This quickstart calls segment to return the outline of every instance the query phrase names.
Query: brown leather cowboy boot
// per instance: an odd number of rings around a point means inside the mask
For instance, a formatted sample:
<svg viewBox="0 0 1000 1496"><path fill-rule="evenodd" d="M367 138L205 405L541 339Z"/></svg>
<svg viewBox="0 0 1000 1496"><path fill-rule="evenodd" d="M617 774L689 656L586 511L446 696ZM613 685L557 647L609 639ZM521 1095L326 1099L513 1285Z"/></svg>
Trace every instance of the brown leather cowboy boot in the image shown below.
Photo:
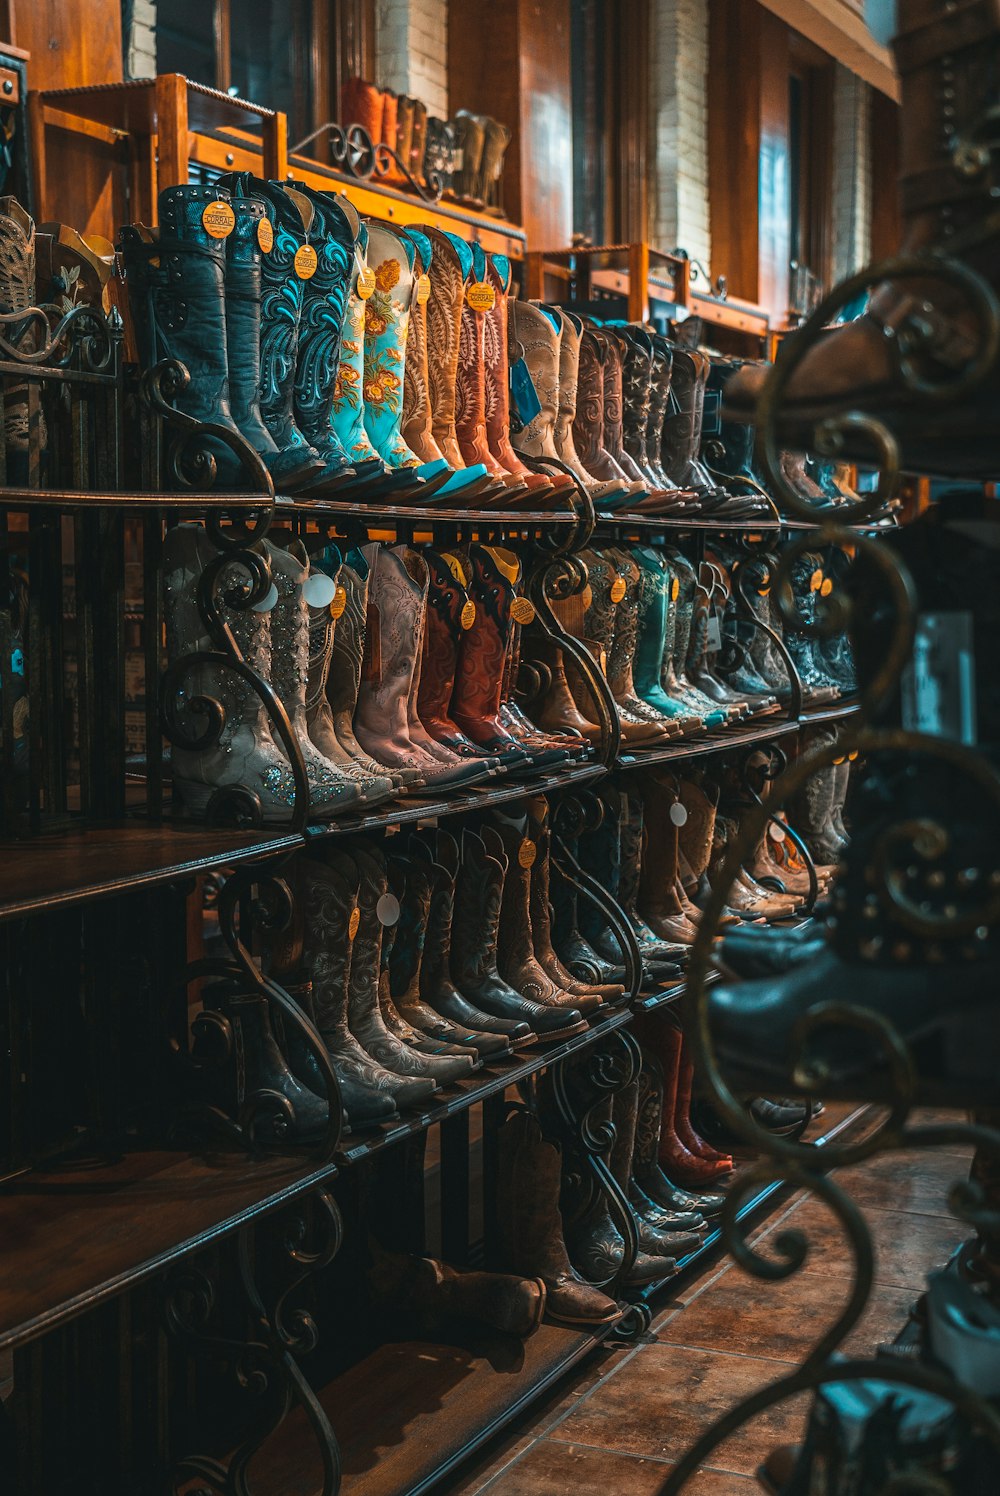
<svg viewBox="0 0 1000 1496"><path fill-rule="evenodd" d="M519 349L539 402L539 413L512 435L512 443L518 453L536 460L559 459L554 436L559 397L559 368L560 362L558 321L553 312L536 304L514 300L508 302L510 342ZM560 497L571 496L575 489L571 478L554 470L546 475Z"/></svg>
<svg viewBox="0 0 1000 1496"><path fill-rule="evenodd" d="M469 295L464 295L462 304L456 389L455 430L462 457L469 466L484 465L491 477L505 486L504 502L523 497L529 488L520 477L507 469L491 450L487 435L486 386L486 339L487 308L481 305L473 305ZM496 298L495 289L487 277L487 260L481 245L472 243L471 287L484 288L481 295Z"/></svg>
<svg viewBox="0 0 1000 1496"><path fill-rule="evenodd" d="M501 1230L502 1265L512 1271L542 1278L547 1290L546 1311L549 1318L569 1324L608 1324L619 1316L616 1302L586 1282L572 1269L566 1248L559 1205L561 1165L559 1146L544 1139L537 1119L525 1110L512 1115L499 1132L499 1174L497 1192L497 1217Z"/></svg>
<svg viewBox="0 0 1000 1496"><path fill-rule="evenodd" d="M582 465L596 483L612 483L621 487L630 502L646 493L646 484L629 479L605 446L605 362L607 349L606 340L598 328L585 326L579 344L577 404L573 427L574 442ZM623 499L614 497L613 507L621 507ZM607 504L613 496L610 491L602 502Z"/></svg>
<svg viewBox="0 0 1000 1496"><path fill-rule="evenodd" d="M485 313L484 346L485 412L487 439L490 452L506 471L522 480L527 486L525 497L510 500L520 507L549 507L548 502L555 493L565 491L566 485L558 481L563 475L548 476L531 471L522 461L512 444L510 434L509 342L508 338L509 300L512 272L511 261L505 256L491 254L486 257L487 280L495 292L494 306Z"/></svg>
<svg viewBox="0 0 1000 1496"><path fill-rule="evenodd" d="M532 639L529 654L532 668L539 672L542 684L539 694L529 700L528 708L532 719L543 731L569 734L578 733L580 737L594 746L600 746L601 728L581 712L572 694L567 677L562 649L554 641L540 637Z"/></svg>
<svg viewBox="0 0 1000 1496"><path fill-rule="evenodd" d="M515 554L500 547L472 545L467 556L458 558L471 570L469 594L476 610L469 628L462 634L450 716L462 732L482 749L499 756L502 764L513 767L524 765L532 760L501 720L500 711L506 658L511 647L513 623L511 612L520 563Z"/></svg>
<svg viewBox="0 0 1000 1496"><path fill-rule="evenodd" d="M537 850L528 832L527 817L518 817L514 822L498 816L495 826L484 826L481 831L484 843L494 856L504 856L507 862L501 910L498 960L501 976L525 997L540 1004L585 1015L596 1012L602 1005L602 997L596 992L572 995L557 985L541 966L535 955L530 913L530 872Z"/></svg>
<svg viewBox="0 0 1000 1496"><path fill-rule="evenodd" d="M474 1320L504 1334L526 1340L540 1325L546 1305L546 1287L541 1278L525 1278L510 1274L459 1270L435 1259L385 1252L372 1240L373 1264L367 1276L376 1305L392 1315L394 1324L415 1320L425 1332L440 1332L455 1320Z"/></svg>
<svg viewBox="0 0 1000 1496"><path fill-rule="evenodd" d="M550 895L550 864L551 836L548 817L548 803L542 795L526 801L529 823L528 829L536 854L530 870L530 918L536 959L553 982L572 996L588 997L595 994L606 1003L615 1004L623 1000L625 989L621 984L582 983L565 968L553 946Z"/></svg>
<svg viewBox="0 0 1000 1496"><path fill-rule="evenodd" d="M670 812L678 802L674 792L650 771L642 775L641 786L645 832L645 841L638 904L642 918L658 938L684 945L693 944L697 930L683 910L678 894L678 827Z"/></svg>
<svg viewBox="0 0 1000 1496"><path fill-rule="evenodd" d="M481 761L485 751L471 741L450 718L450 711L463 635L475 622L476 606L469 596L466 582L472 578L467 559L454 552L447 557L425 549L422 554L428 570L429 583L417 704L420 721L431 737L462 759Z"/></svg>
<svg viewBox="0 0 1000 1496"><path fill-rule="evenodd" d="M580 553L587 567L590 602L584 613L584 627L586 639L594 641L604 658L609 682L612 686L612 656L619 603L627 590L609 554L591 548ZM616 696L623 741L629 746L645 743L661 743L673 734L666 724L666 719L659 720L648 708L641 712L635 711L626 695ZM615 668L618 672L617 684L623 689L628 679L628 629L626 620L615 661ZM634 656L634 628L631 650Z"/></svg>
<svg viewBox="0 0 1000 1496"><path fill-rule="evenodd" d="M588 473L582 462L574 441L574 427L577 411L581 336L583 331L583 321L563 308L552 306L551 310L559 319L559 383L558 410L554 433L556 451L587 489L595 503L625 496L629 487L623 478L599 483Z"/></svg>
<svg viewBox="0 0 1000 1496"><path fill-rule="evenodd" d="M982 345L983 331L968 295L935 276L932 263L926 275L882 283L873 291L865 314L821 338L793 373L783 399L778 431L784 445L810 447L816 425L854 409L883 418L900 444L903 469L942 475L987 477L996 472L999 458L995 413L1000 395L1000 372L996 360L982 383L958 403L931 404L908 386L903 367L908 364L917 379L947 388ZM998 168L997 143L986 122L999 103L1000 7L995 0L897 0L898 31L892 45L901 81L901 206L904 231L902 255L949 255L985 277L995 292L1000 284L1000 238L994 209ZM746 367L727 384L725 404L736 420L752 419L765 371ZM878 457L859 435L847 433L843 454L851 460Z"/></svg>
<svg viewBox="0 0 1000 1496"><path fill-rule="evenodd" d="M451 953L451 974L466 998L485 1011L510 1020L529 1023L535 1044L569 1037L587 1028L580 1011L543 1005L525 997L501 977L497 968L500 918L507 861L498 837L493 833L489 849L484 839L466 827L463 831L461 869L455 883L455 903Z"/></svg>

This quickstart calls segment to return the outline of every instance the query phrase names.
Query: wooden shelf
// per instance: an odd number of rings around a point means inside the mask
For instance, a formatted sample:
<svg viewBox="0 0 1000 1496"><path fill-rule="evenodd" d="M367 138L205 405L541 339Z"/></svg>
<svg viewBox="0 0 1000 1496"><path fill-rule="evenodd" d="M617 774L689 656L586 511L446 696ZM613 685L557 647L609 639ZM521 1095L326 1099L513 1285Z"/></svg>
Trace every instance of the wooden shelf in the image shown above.
<svg viewBox="0 0 1000 1496"><path fill-rule="evenodd" d="M389 827L476 810L594 780L606 773L602 764L591 762L504 780L458 793L403 798L371 811L308 826L305 832L215 829L181 821L159 824L137 818L110 825L0 842L0 921L7 920L197 876L213 869L300 848L318 839L384 830Z"/></svg>
<svg viewBox="0 0 1000 1496"><path fill-rule="evenodd" d="M796 733L802 728L819 723L847 719L859 711L858 702L851 700L804 711L801 717L793 720L777 717L761 719L688 740L673 740L660 747L651 747L621 754L615 767L621 770L639 769L658 764L740 749L757 742L767 742Z"/></svg>
<svg viewBox="0 0 1000 1496"><path fill-rule="evenodd" d="M174 492L145 492L139 491L98 493L75 490L53 490L0 487L0 506L11 508L49 507L64 510L96 508L138 510L147 509L222 510L267 508L270 504L270 495L260 492L197 492L186 490Z"/></svg>
<svg viewBox="0 0 1000 1496"><path fill-rule="evenodd" d="M23 1343L109 1299L218 1237L280 1207L334 1176L337 1164L318 1165L301 1155L252 1160L231 1153L186 1155L164 1151L140 1151L108 1164L83 1163L37 1170L10 1181L0 1192L0 1253L5 1271L0 1279L0 1350ZM630 1010L621 1008L567 1041L540 1046L509 1061L481 1069L474 1079L441 1092L434 1105L393 1125L349 1135L336 1163L352 1163L470 1107L630 1022Z"/></svg>
<svg viewBox="0 0 1000 1496"><path fill-rule="evenodd" d="M322 1388L320 1399L340 1441L343 1469L341 1496L419 1496L503 1428L547 1388L613 1333L614 1324L587 1331L545 1322L527 1342L485 1331L466 1340L412 1340L385 1344ZM254 1478L269 1496L317 1496L321 1488L314 1443L304 1417L297 1408L255 1457Z"/></svg>
<svg viewBox="0 0 1000 1496"><path fill-rule="evenodd" d="M302 835L276 830L272 833L216 829L182 824L156 825L136 819L107 826L0 842L0 921L193 877L210 869L272 854L303 845Z"/></svg>

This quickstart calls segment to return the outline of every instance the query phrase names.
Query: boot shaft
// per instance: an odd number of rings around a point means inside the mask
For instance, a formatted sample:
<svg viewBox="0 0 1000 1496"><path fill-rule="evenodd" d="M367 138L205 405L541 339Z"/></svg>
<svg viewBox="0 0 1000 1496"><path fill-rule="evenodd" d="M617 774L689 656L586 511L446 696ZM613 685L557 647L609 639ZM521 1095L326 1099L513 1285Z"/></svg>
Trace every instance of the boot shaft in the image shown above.
<svg viewBox="0 0 1000 1496"><path fill-rule="evenodd" d="M422 225L420 230L432 241L433 257L429 271L431 294L427 306L428 375L434 439L450 464L456 468L464 467L455 432L456 394L463 303L466 283L472 267L472 249L463 240Z"/></svg>
<svg viewBox="0 0 1000 1496"><path fill-rule="evenodd" d="M313 210L308 232L308 246L316 255L315 271L304 282L294 389L295 422L308 440L318 443L317 448L328 461L338 458L348 463L330 422L337 381L348 298L354 266L356 220L353 224L346 210L334 199L296 183L292 189ZM300 204L300 213L307 209Z"/></svg>
<svg viewBox="0 0 1000 1496"><path fill-rule="evenodd" d="M555 455L554 432L559 403L559 332L554 314L533 303L509 302L511 339L521 350L541 408L537 416L517 433L515 444L520 451L538 457Z"/></svg>
<svg viewBox="0 0 1000 1496"><path fill-rule="evenodd" d="M368 252L369 267L375 278L375 288L365 307L364 382L364 423L372 444L393 467L416 467L419 461L401 437L406 347L414 285L413 267L416 251L413 242L374 222L369 225Z"/></svg>

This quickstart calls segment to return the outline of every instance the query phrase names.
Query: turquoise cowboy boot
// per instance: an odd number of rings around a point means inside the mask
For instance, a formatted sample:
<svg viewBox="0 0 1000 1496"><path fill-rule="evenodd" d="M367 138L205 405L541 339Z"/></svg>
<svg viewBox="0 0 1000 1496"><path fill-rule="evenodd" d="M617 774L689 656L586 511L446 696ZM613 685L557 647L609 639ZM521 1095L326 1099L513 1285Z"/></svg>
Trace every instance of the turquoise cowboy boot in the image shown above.
<svg viewBox="0 0 1000 1496"><path fill-rule="evenodd" d="M633 663L634 687L639 698L663 714L679 722L685 732L699 733L705 730L705 718L665 691L661 682L661 671L666 645L668 614L668 596L671 583L668 569L661 555L651 547L636 546L630 552L640 571L637 645Z"/></svg>

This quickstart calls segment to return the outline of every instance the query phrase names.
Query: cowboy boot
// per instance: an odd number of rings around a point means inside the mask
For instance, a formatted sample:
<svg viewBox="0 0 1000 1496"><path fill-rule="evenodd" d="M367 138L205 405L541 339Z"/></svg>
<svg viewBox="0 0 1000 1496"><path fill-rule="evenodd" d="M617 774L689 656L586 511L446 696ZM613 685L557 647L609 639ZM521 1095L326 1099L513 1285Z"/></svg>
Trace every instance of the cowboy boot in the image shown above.
<svg viewBox="0 0 1000 1496"><path fill-rule="evenodd" d="M558 411L553 435L556 451L563 462L567 464L587 490L595 504L618 497L624 497L628 490L625 481L613 479L608 482L596 482L584 466L576 447L574 432L577 410L581 337L584 325L580 318L560 307L546 308L556 316L559 324L559 354Z"/></svg>
<svg viewBox="0 0 1000 1496"><path fill-rule="evenodd" d="M497 756L503 766L520 767L532 761L500 719L500 711L505 661L511 646L513 622L511 615L520 563L514 553L497 547L474 545L469 548L468 558L459 558L471 569L470 598L476 609L469 628L462 633L450 715L461 731L482 749Z"/></svg>
<svg viewBox="0 0 1000 1496"><path fill-rule="evenodd" d="M331 856L331 866L346 868L353 863L359 874L358 908L360 917L353 947L348 1002L348 1022L353 1035L372 1058L396 1075L431 1079L436 1090L471 1075L476 1063L469 1054L442 1056L421 1054L397 1038L385 1024L378 998L381 963L382 928L389 886L384 860L373 851L354 848L351 859L343 852Z"/></svg>
<svg viewBox="0 0 1000 1496"><path fill-rule="evenodd" d="M478 1008L461 993L451 975L451 952L456 892L455 887L460 865L459 844L447 833L439 829L435 832L411 835L409 850L427 863L431 878L431 888L423 955L420 970L420 997L422 1002L451 1022L485 1033L496 1035L504 1040L508 1050L520 1049L533 1042L535 1037L528 1023L522 1020L503 1018Z"/></svg>
<svg viewBox="0 0 1000 1496"><path fill-rule="evenodd" d="M387 1253L372 1241L374 1263L367 1276L377 1306L391 1314L395 1325L414 1318L425 1333L440 1332L456 1319L473 1320L503 1334L526 1340L538 1329L546 1307L546 1288L541 1278L525 1278L514 1275L477 1271L461 1271L432 1258Z"/></svg>
<svg viewBox="0 0 1000 1496"><path fill-rule="evenodd" d="M692 639L695 629L695 605L698 586L697 573L683 555L671 549L666 555L671 575L671 620L668 624L669 681L664 677L664 688L701 713L708 728L724 725L745 714L742 708L715 700L693 684L688 674L688 662L692 653Z"/></svg>
<svg viewBox="0 0 1000 1496"><path fill-rule="evenodd" d="M303 592L309 609L309 654L305 709L309 738L320 754L354 779L363 791L367 805L371 806L393 794L396 786L389 774L371 774L344 749L336 735L333 713L327 694L334 644L336 621L331 610L343 606L344 589L338 583L342 568L337 551L337 564L331 567L314 562Z"/></svg>
<svg viewBox="0 0 1000 1496"><path fill-rule="evenodd" d="M579 981L562 964L552 944L552 919L550 901L550 869L551 835L548 822L548 802L540 795L527 801L529 839L535 847L535 856L530 869L530 917L534 953L537 961L555 985L574 997L588 998L595 995L608 1004L617 1004L624 998L625 990L621 984L587 984Z"/></svg>
<svg viewBox="0 0 1000 1496"><path fill-rule="evenodd" d="M485 118L463 109L457 112L454 119L457 149L461 158L461 165L453 179L453 191L459 198L477 205L482 205L481 168L485 136Z"/></svg>
<svg viewBox="0 0 1000 1496"><path fill-rule="evenodd" d="M341 804L344 809L367 801L362 781L322 755L309 736L306 703L310 638L309 608L306 596L310 578L308 565L300 557L265 540L263 544L278 595L270 615L271 633L271 683L282 700L303 755L312 793L319 788L327 798L340 784L345 794Z"/></svg>
<svg viewBox="0 0 1000 1496"><path fill-rule="evenodd" d="M349 293L355 269L355 249L360 225L356 211L346 198L336 199L297 183L286 188L304 214L311 208L308 243L316 255L316 269L305 283L299 337L294 396L295 423L323 460L324 469L307 484L309 494L333 492L352 476L360 478L381 470L381 464L353 462L346 452L333 426L333 412Z"/></svg>
<svg viewBox="0 0 1000 1496"><path fill-rule="evenodd" d="M383 923L378 986L378 1006L383 1022L392 1035L413 1050L421 1054L441 1057L458 1056L478 1062L476 1052L470 1047L450 1043L446 1038L429 1034L411 1025L397 1008L391 992L390 964L399 933L399 926L406 913L401 896L405 886L405 878L386 863L391 898L400 906L400 917L395 924ZM387 904L383 902L383 918L387 918Z"/></svg>
<svg viewBox="0 0 1000 1496"><path fill-rule="evenodd" d="M261 260L260 375L260 407L262 419L282 454L300 453L304 464L314 462L313 477L322 471L323 460L306 439L294 420L295 387L301 322L306 283L316 269L316 251L307 239L313 216L312 204L300 195L296 201L281 184L263 181L247 173L228 173L218 182L235 196L262 199L272 235L271 249ZM203 340L206 335L203 326L198 333Z"/></svg>
<svg viewBox="0 0 1000 1496"><path fill-rule="evenodd" d="M210 1100L246 1127L245 1116L250 1108L249 1128L256 1142L283 1143L303 1141L322 1135L328 1125L329 1111L327 1102L297 1079L276 1042L266 997L241 991L232 983L213 983L203 991L204 1008L222 1014L230 1031L230 1057L222 1069L207 1055L206 1074L212 1076ZM197 1026L192 1047L192 1059L197 1063L200 1058Z"/></svg>
<svg viewBox="0 0 1000 1496"><path fill-rule="evenodd" d="M572 694L566 673L563 651L556 642L539 635L531 640L531 667L542 672L543 685L540 696L529 701L529 708L532 719L542 731L571 735L575 734L593 746L599 746L601 741L601 728L581 712Z"/></svg>
<svg viewBox="0 0 1000 1496"><path fill-rule="evenodd" d="M502 979L497 968L500 917L507 861L501 850L489 850L484 840L465 827L462 838L461 875L456 879L451 955L451 975L464 996L482 1010L507 1020L528 1022L537 1042L566 1038L585 1029L586 1023L578 1011L546 1006L523 997L520 992Z"/></svg>
<svg viewBox="0 0 1000 1496"><path fill-rule="evenodd" d="M500 922L498 956L500 975L514 988L533 1002L569 1011L575 1024L579 1014L592 1014L602 1006L602 997L595 991L571 996L549 977L537 959L534 946L530 907L531 868L538 852L535 844L527 833L530 827L526 817L510 820L496 812L496 826L483 826L481 835L487 850L497 857L506 859Z"/></svg>
<svg viewBox="0 0 1000 1496"><path fill-rule="evenodd" d="M669 569L661 555L651 547L635 546L630 554L638 569L637 641L633 665L634 689L639 698L659 713L675 722L684 736L698 735L706 730L704 720L690 712L678 701L666 693L661 682L662 664L666 648L671 579Z"/></svg>
<svg viewBox="0 0 1000 1496"><path fill-rule="evenodd" d="M326 691L332 717L334 734L343 754L358 764L362 771L376 778L390 777L396 789L419 781L420 775L416 769L383 766L365 752L354 736L353 719L356 710L367 643L367 617L368 589L371 570L369 555L377 556L377 542L367 547L350 551L338 574L338 586L343 589L343 597L337 596L336 603L341 610L335 631ZM335 761L342 762L341 755L329 753Z"/></svg>
<svg viewBox="0 0 1000 1496"><path fill-rule="evenodd" d="M372 143L376 145L381 142L385 99L383 93L372 84L356 77L345 80L341 90L341 108L340 117L345 129L356 124L361 126L367 133Z"/></svg>
<svg viewBox="0 0 1000 1496"><path fill-rule="evenodd" d="M786 631L785 642L801 680L805 697L810 704L822 704L838 699L841 689L824 669L813 637L790 626ZM814 553L807 553L797 558L792 568L789 584L796 612L807 627L817 624L817 599L825 582L820 556Z"/></svg>
<svg viewBox="0 0 1000 1496"><path fill-rule="evenodd" d="M569 759L584 760L590 756L586 746L576 734L543 732L529 717L519 703L523 631L522 622L516 621L513 628L511 648L507 657L501 701L500 718L518 741L530 754L537 767L546 767L565 762ZM534 621L533 603L521 593L515 601L515 606L524 613L524 622ZM530 609L531 617L526 616Z"/></svg>
<svg viewBox="0 0 1000 1496"><path fill-rule="evenodd" d="M278 491L286 491L310 479L316 473L316 460L297 446L281 452L262 419L260 404L260 354L263 245L269 243L270 224L262 198L236 196L231 200L236 224L225 242L226 258L225 283L225 305L230 404L232 416L242 434L266 464Z"/></svg>
<svg viewBox="0 0 1000 1496"><path fill-rule="evenodd" d="M509 1044L503 1036L450 1022L422 1001L421 977L434 881L433 871L423 860L398 857L389 859L388 866L390 885L401 907L400 919L394 928L395 937L389 957L389 992L396 1011L426 1041L433 1041L452 1052L472 1054L477 1069L484 1058L510 1053Z"/></svg>
<svg viewBox="0 0 1000 1496"><path fill-rule="evenodd" d="M620 797L619 842L620 866L617 899L631 926L637 941L645 970L654 971L658 980L662 979L665 963L669 963L680 976L680 967L674 965L684 953L684 948L656 936L638 912L644 836L643 804L641 798L622 793Z"/></svg>
<svg viewBox="0 0 1000 1496"><path fill-rule="evenodd" d="M618 594L614 618L614 635L608 655L608 682L620 711L627 711L629 719L654 723L670 736L682 736L683 726L670 714L664 714L639 696L635 689L633 665L637 645L639 600L641 587L641 575L638 565L628 551L615 547L605 547L602 553L605 560L610 563L616 576L612 584L612 597Z"/></svg>
<svg viewBox="0 0 1000 1496"><path fill-rule="evenodd" d="M652 406L654 368L652 342L643 328L615 327L612 331L621 352L622 364L623 402L622 437L624 450L634 466L637 474L652 492L659 491L659 483L650 466L647 445Z"/></svg>
<svg viewBox="0 0 1000 1496"><path fill-rule="evenodd" d="M532 303L508 300L508 338L519 350L539 402L539 412L512 435L512 443L518 454L539 460L560 459L554 438L559 405L560 343L560 321L554 310ZM554 473L548 478L560 494L568 494L573 492L572 480L563 474Z"/></svg>
<svg viewBox="0 0 1000 1496"><path fill-rule="evenodd" d="M470 467L485 466L491 477L504 486L503 503L522 496L528 491L524 481L506 469L494 455L488 443L486 409L486 341L487 308L470 303L471 291L463 298L459 342L459 352L456 385L455 430L462 458ZM473 242L472 253L471 285L481 289L484 299L491 297L495 307L496 291L487 276L487 257L481 246ZM548 486L543 478L536 488Z"/></svg>
<svg viewBox="0 0 1000 1496"><path fill-rule="evenodd" d="M461 732L449 715L458 667L462 636L474 624L476 609L466 590L466 561L455 553L447 557L425 549L423 555L429 578L427 607L423 641L423 652L417 702L420 720L430 736L460 758L482 763L484 751Z"/></svg>
<svg viewBox="0 0 1000 1496"><path fill-rule="evenodd" d="M445 459L422 464L401 435L406 344L414 286L413 267L416 250L411 240L397 235L381 225L371 221L368 231L368 259L375 278L375 288L365 306L364 377L364 424L370 441L391 469L409 468L414 476L427 480L447 470Z"/></svg>
<svg viewBox="0 0 1000 1496"><path fill-rule="evenodd" d="M440 185L442 191L450 191L456 160L456 138L454 124L428 115L426 126L426 143L424 167L425 180L429 186Z"/></svg>
<svg viewBox="0 0 1000 1496"><path fill-rule="evenodd" d="M584 613L584 626L587 639L595 642L607 663L607 672L611 684L612 657L619 604L628 586L619 577L610 552L589 549L579 554L587 567L590 602ZM660 744L671 734L666 719L658 719L649 707L641 711L632 704L631 694L623 691L628 678L627 647L632 637L632 619L623 619L623 629L615 659L616 683L623 694L615 696L624 741L629 747L646 743Z"/></svg>
<svg viewBox="0 0 1000 1496"><path fill-rule="evenodd" d="M499 1131L499 1170L497 1190L497 1218L500 1225L502 1264L513 1272L542 1279L546 1288L546 1311L550 1319L571 1324L608 1324L619 1316L616 1302L581 1279L571 1265L564 1240L559 1204L561 1161L559 1146L544 1139L538 1121L526 1111L517 1111Z"/></svg>
<svg viewBox="0 0 1000 1496"><path fill-rule="evenodd" d="M996 468L997 450L991 414L997 406L997 361L969 397L935 414L917 388L948 387L981 347L983 334L970 296L936 276L933 255L952 256L997 287L997 228L991 215L997 169L996 146L982 127L998 104L997 69L1000 56L1000 12L995 3L971 0L955 5L935 0L900 0L893 49L901 83L901 200L904 256L928 256L927 275L884 282L873 290L863 315L839 328L812 347L790 378L777 430L789 447L811 447L815 425L859 408L887 423L899 443L903 470L958 476L989 476ZM727 388L727 406L734 419L753 419L766 370L748 367ZM847 461L881 459L864 437L851 432L842 452Z"/></svg>
<svg viewBox="0 0 1000 1496"><path fill-rule="evenodd" d="M226 716L204 748L172 747L173 782L188 810L204 815L217 791L249 793L264 824L287 821L295 795L295 781L288 762L275 740L262 699L243 678L224 664L200 663L185 671L170 710L180 716L201 700L219 700ZM247 666L282 697L306 757L311 816L325 819L362 802L359 788L311 750L305 728L303 692L308 660L308 620L291 620L290 609L297 612L296 583L304 569L284 553L273 553L278 601L269 611L223 605L221 612ZM219 555L201 526L184 524L169 530L164 545L164 585L168 654L173 665L188 655L216 651L201 614L197 590L206 567ZM236 596L247 583L239 562L232 562L231 584ZM277 627L285 657L278 659L272 649L272 625Z"/></svg>
<svg viewBox="0 0 1000 1496"><path fill-rule="evenodd" d="M688 1048L682 1037L675 1109L673 1120L675 1134L683 1145L694 1156L710 1164L717 1164L724 1161L728 1168L732 1168L732 1158L711 1146L696 1130L692 1122L690 1112L694 1075L694 1066Z"/></svg>
<svg viewBox="0 0 1000 1496"><path fill-rule="evenodd" d="M303 857L295 863L297 942L296 961L311 984L309 1013L325 1046L340 1086L344 1105L354 1126L395 1116L396 1107L422 1106L433 1093L435 1085L426 1079L408 1079L393 1074L374 1061L355 1039L348 1026L348 997L354 940L358 927L357 905L359 877L355 867L333 869Z"/></svg>
<svg viewBox="0 0 1000 1496"><path fill-rule="evenodd" d="M661 465L672 485L696 493L701 507L718 491L697 462L696 436L701 366L693 350L674 346L671 380L671 396L664 422L661 441Z"/></svg>
<svg viewBox="0 0 1000 1496"><path fill-rule="evenodd" d="M725 1196L720 1193L692 1192L679 1188L664 1173L659 1164L659 1145L663 1113L663 1070L656 1058L644 1048L643 1063L638 1079L636 1138L633 1154L633 1184L642 1194L641 1206L646 1199L668 1217L695 1214L709 1220L720 1215L725 1203Z"/></svg>
<svg viewBox="0 0 1000 1496"><path fill-rule="evenodd" d="M620 342L610 330L602 330L604 375L603 382L604 405L603 422L603 444L605 449L620 468L631 483L639 485L633 491L637 498L648 494L648 482L625 449L623 424L624 388L622 352Z"/></svg>
<svg viewBox="0 0 1000 1496"><path fill-rule="evenodd" d="M427 107L421 100L413 99L413 116L411 140L408 168L415 182L421 185L424 181L427 118Z"/></svg>
<svg viewBox="0 0 1000 1496"><path fill-rule="evenodd" d="M505 152L512 138L512 132L507 126L486 115L484 119L484 139L480 171L481 195L489 210L495 209L502 214L500 186Z"/></svg>
<svg viewBox="0 0 1000 1496"><path fill-rule="evenodd" d="M389 90L383 90L383 97L380 140L377 142L395 152L397 136L397 125L399 109L399 96ZM404 185L404 179L392 159L382 179L387 184L398 187Z"/></svg>
<svg viewBox="0 0 1000 1496"><path fill-rule="evenodd" d="M554 864L550 869L555 875L550 881L554 927L554 945L562 963L571 974L586 985L608 984L621 985L626 973L620 960L608 961L598 954L581 932L578 894L576 887ZM579 858L579 838L567 833L561 833L561 839L568 853L576 862Z"/></svg>
<svg viewBox="0 0 1000 1496"><path fill-rule="evenodd" d="M545 475L531 471L522 461L511 441L509 328L512 264L508 257L496 254L486 256L487 281L495 293L494 305L485 314L484 341L484 380L486 433L489 450L502 468L526 485L527 495L517 503L527 506L548 507L552 496L567 491L561 474Z"/></svg>
<svg viewBox="0 0 1000 1496"><path fill-rule="evenodd" d="M651 774L644 774L640 788L642 792L645 839L638 905L642 917L658 938L686 945L693 944L698 929L685 914L678 895L679 844L676 814L678 798L669 787Z"/></svg>
<svg viewBox="0 0 1000 1496"><path fill-rule="evenodd" d="M394 146L396 154L403 167L409 170L410 159L413 137L414 111L414 99L402 94L398 96L395 142Z"/></svg>
<svg viewBox="0 0 1000 1496"><path fill-rule="evenodd" d="M159 230L125 225L121 234L130 308L142 367L148 369L164 359L177 360L188 370L189 383L174 396L176 408L193 419L223 427L243 443L230 409L225 302L226 243L205 227L205 217L215 226L213 203L221 204L217 215L220 228L231 232L230 220L235 220L228 193L221 188L171 187L159 193ZM219 439L208 437L202 443L214 462L217 487L231 489L246 486L247 476L234 450ZM10 214L0 214L0 243L11 238L10 224L17 224ZM0 286L0 300L11 298L11 288Z"/></svg>
<svg viewBox="0 0 1000 1496"><path fill-rule="evenodd" d="M356 474L372 481L380 495L411 488L414 481L412 473L405 469L391 470L373 445L365 428L365 325L367 302L369 269L368 260L369 229L367 224L359 223L346 302L340 349L332 398L331 416L334 434L344 450Z"/></svg>
<svg viewBox="0 0 1000 1496"><path fill-rule="evenodd" d="M610 1153L609 1167L622 1193L627 1199L638 1232L640 1249L652 1255L670 1258L683 1257L701 1246L701 1238L696 1232L663 1228L655 1225L631 1202L630 1191L637 1127L639 1084L637 1078L612 1098L612 1118L615 1134Z"/></svg>
<svg viewBox="0 0 1000 1496"><path fill-rule="evenodd" d="M662 1067L664 1083L663 1107L658 1156L670 1179L695 1188L717 1182L732 1172L733 1159L723 1154L714 1160L703 1159L690 1151L677 1134L676 1126L682 1043L681 1031L669 1020L655 1025L650 1024L643 1037L650 1042Z"/></svg>
<svg viewBox="0 0 1000 1496"><path fill-rule="evenodd" d="M611 483L612 487L600 499L601 507L615 509L627 505L646 492L646 485L629 479L608 451L604 442L604 386L606 341L596 327L585 327L579 339L577 402L572 429L575 447L583 467L595 483Z"/></svg>

